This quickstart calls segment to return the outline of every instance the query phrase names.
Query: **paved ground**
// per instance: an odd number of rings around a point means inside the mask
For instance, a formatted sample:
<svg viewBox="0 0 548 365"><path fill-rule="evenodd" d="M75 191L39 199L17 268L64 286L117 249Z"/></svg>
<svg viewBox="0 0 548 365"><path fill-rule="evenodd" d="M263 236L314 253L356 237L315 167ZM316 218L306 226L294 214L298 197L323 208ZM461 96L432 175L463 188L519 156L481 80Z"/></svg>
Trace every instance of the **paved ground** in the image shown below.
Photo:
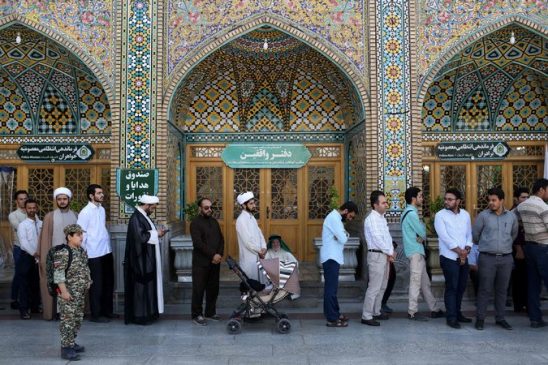
<svg viewBox="0 0 548 365"><path fill-rule="evenodd" d="M107 324L98 324L85 321L77 341L88 349L79 363L84 364L261 364L442 364L450 363L469 364L548 364L548 329L530 329L528 319L522 315L509 314L507 319L515 328L511 332L495 327L492 317L487 320L485 331L477 331L469 324L459 331L446 327L444 319L438 319L423 323L412 322L404 318L404 303L394 305L399 312L379 327L373 328L359 323L359 309L357 304L342 305L352 317L348 328L327 328L319 313L290 313L293 328L290 334L282 335L275 332L273 319L266 319L259 323L245 324L241 335L229 335L226 331L226 321L211 323L205 327L194 326L185 316L169 314L157 323L146 327L131 325L127 326L120 320ZM59 359L59 342L58 323L35 319L28 321L20 320L5 309L0 317L0 364L62 364L67 362ZM169 312L176 312L176 308L170 308Z"/></svg>

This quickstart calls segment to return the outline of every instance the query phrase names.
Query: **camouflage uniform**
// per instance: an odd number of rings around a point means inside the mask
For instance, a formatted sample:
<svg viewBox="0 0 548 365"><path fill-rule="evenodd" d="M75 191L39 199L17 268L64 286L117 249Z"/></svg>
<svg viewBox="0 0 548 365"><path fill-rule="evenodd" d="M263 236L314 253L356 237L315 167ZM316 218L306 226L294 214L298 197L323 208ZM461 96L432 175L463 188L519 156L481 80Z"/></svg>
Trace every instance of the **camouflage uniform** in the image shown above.
<svg viewBox="0 0 548 365"><path fill-rule="evenodd" d="M61 342L62 347L72 347L75 343L75 338L83 320L85 300L85 293L88 287L91 282L87 254L81 247L73 248L68 248L72 250L72 261L65 278L65 272L69 259L69 254L67 249L62 249L56 252L54 256L54 282L57 284L64 282L69 293L72 297L71 301L63 300L59 294L58 299L60 307L60 314L61 320L60 324Z"/></svg>

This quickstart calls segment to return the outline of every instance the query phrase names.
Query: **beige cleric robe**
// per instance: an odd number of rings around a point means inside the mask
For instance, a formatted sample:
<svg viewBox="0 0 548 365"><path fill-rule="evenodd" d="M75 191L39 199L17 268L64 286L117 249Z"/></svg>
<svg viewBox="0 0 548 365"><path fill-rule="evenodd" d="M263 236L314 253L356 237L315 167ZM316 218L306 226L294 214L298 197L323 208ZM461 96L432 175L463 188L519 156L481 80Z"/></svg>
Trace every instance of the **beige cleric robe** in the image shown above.
<svg viewBox="0 0 548 365"><path fill-rule="evenodd" d="M38 252L40 256L39 268L40 280L40 289L43 308L43 318L46 320L52 320L56 312L56 308L54 308L54 298L49 293L47 288L46 265L47 254L52 245L54 225L54 211L48 213L44 218L41 233L39 239L39 243ZM77 220L77 214L70 209L66 214L70 215L68 216L63 225L76 224ZM64 229L64 226L59 228Z"/></svg>

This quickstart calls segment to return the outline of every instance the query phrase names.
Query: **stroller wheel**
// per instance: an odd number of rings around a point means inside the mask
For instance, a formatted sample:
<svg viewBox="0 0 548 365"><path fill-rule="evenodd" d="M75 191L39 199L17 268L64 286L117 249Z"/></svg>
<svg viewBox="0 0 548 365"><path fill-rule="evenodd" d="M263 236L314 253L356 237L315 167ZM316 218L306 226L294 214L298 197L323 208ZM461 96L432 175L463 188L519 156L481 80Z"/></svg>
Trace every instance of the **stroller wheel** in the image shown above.
<svg viewBox="0 0 548 365"><path fill-rule="evenodd" d="M229 334L239 334L241 331L241 322L235 319L230 319L228 323L227 324L227 330Z"/></svg>
<svg viewBox="0 0 548 365"><path fill-rule="evenodd" d="M277 322L277 329L280 334L286 334L290 331L291 327L291 323L290 322L287 318L282 318L278 321Z"/></svg>

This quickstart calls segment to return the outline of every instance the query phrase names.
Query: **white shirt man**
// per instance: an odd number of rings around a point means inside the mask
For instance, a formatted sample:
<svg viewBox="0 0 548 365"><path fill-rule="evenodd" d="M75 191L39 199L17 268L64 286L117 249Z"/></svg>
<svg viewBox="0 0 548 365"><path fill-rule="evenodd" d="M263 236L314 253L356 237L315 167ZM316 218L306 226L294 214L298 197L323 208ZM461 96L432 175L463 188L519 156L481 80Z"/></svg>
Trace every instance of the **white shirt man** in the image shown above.
<svg viewBox="0 0 548 365"><path fill-rule="evenodd" d="M369 280L368 286L364 300L362 314L362 324L373 326L378 326L381 324L376 319L383 320L388 319L387 314L381 314L382 298L387 286L389 271L389 262L394 260L394 250L392 240L384 214L388 206L384 193L380 191L373 191L370 198L373 209L369 215L365 220L364 229L368 250L367 261Z"/></svg>

